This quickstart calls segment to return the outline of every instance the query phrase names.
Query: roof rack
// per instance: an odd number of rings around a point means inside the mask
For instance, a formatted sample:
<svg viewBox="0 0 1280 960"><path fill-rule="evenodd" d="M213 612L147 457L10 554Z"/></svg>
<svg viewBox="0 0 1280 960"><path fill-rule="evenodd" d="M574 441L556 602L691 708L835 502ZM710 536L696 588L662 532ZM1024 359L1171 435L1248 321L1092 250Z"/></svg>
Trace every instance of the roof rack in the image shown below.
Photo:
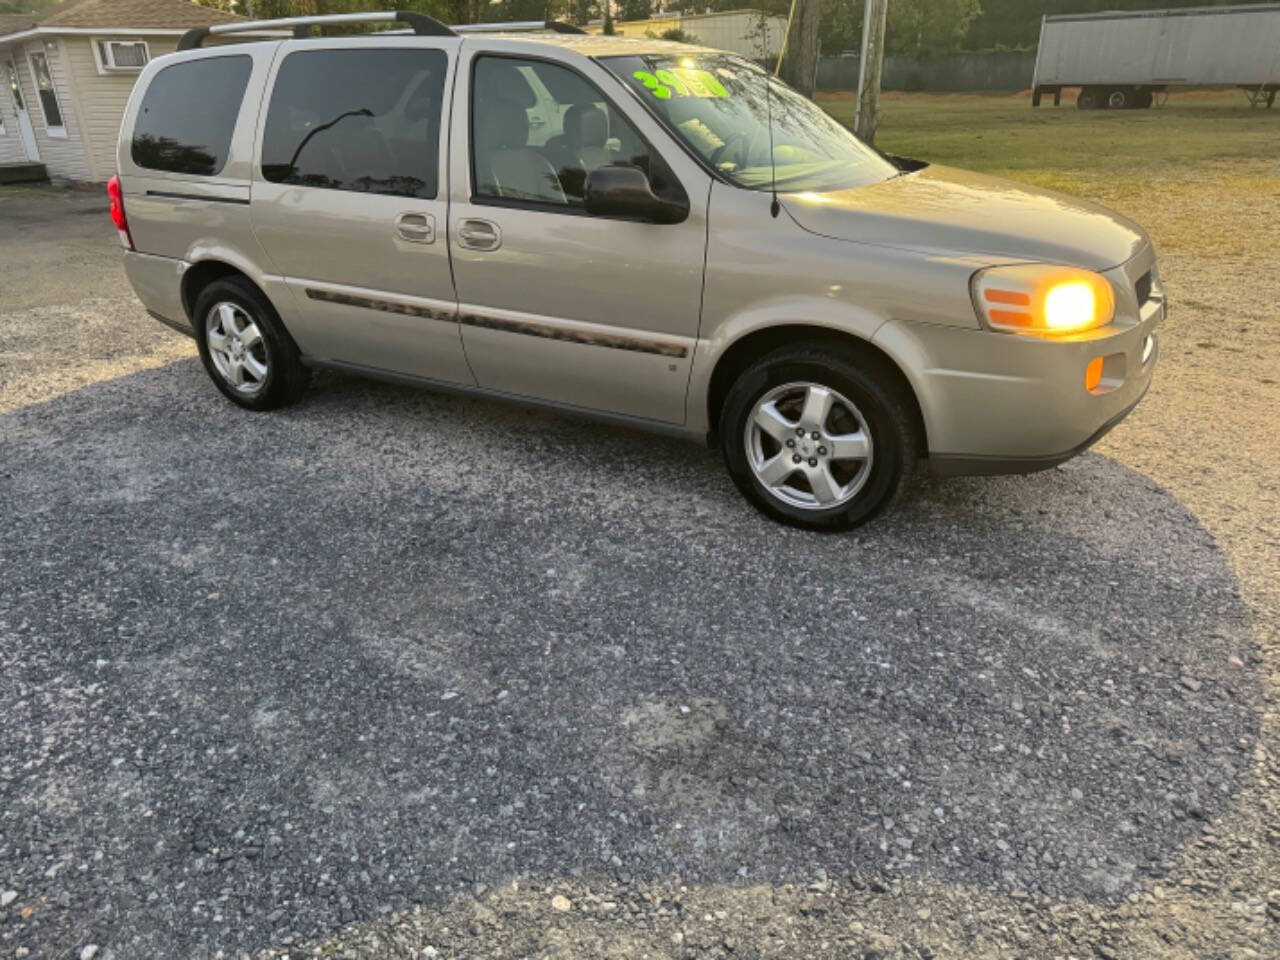
<svg viewBox="0 0 1280 960"><path fill-rule="evenodd" d="M587 31L576 25L553 20L538 21L521 21L465 24L452 26L451 29L457 34L499 32L525 32L548 31L564 34L586 34Z"/></svg>
<svg viewBox="0 0 1280 960"><path fill-rule="evenodd" d="M585 34L584 30L574 25L552 20L470 24L451 27L432 17L419 13L407 11L375 12L321 15L226 23L188 30L180 39L177 48L181 51L200 48L207 37L228 34L292 28L295 39L311 37L311 27L336 24L397 22L407 24L416 36L454 36L467 33L539 31L545 30L567 34Z"/></svg>

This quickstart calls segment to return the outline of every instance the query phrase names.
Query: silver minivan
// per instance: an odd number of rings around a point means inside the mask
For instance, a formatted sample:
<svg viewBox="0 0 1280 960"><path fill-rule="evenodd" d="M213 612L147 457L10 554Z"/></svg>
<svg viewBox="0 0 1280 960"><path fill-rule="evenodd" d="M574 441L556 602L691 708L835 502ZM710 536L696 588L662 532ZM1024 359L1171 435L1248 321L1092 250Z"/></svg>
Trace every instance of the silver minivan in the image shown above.
<svg viewBox="0 0 1280 960"><path fill-rule="evenodd" d="M111 203L133 289L155 318L194 336L212 382L235 404L261 411L297 400L317 366L438 388L492 394L716 443L739 490L769 517L814 529L844 529L894 504L919 465L945 474L1033 472L1081 452L1134 408L1150 384L1164 299L1149 238L1134 223L1086 202L1020 184L883 155L861 143L819 108L743 58L694 45L583 34L559 23L453 28L404 12L230 24L188 33L175 54L156 59L143 70L124 115ZM310 37L311 26L350 20L397 21L386 33ZM257 38L205 47L210 35L251 31Z"/></svg>

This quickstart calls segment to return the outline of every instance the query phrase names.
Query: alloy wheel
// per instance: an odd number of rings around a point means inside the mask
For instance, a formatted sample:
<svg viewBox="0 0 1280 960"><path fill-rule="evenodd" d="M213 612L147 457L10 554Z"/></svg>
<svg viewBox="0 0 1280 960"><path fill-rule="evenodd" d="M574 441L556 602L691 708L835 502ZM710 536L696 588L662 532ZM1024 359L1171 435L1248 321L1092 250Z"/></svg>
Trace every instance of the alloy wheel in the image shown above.
<svg viewBox="0 0 1280 960"><path fill-rule="evenodd" d="M842 505L854 497L868 480L873 460L873 442L866 420L856 406L839 392L816 382L794 382L774 388L758 398L747 421L744 439L748 462L757 480L771 495L785 503L804 509L823 510Z"/></svg>
<svg viewBox="0 0 1280 960"><path fill-rule="evenodd" d="M224 301L216 304L207 312L205 322L206 340L211 360L220 377L237 392L246 396L254 396L264 388L269 372L269 356L266 345L258 325L244 309L234 302Z"/></svg>

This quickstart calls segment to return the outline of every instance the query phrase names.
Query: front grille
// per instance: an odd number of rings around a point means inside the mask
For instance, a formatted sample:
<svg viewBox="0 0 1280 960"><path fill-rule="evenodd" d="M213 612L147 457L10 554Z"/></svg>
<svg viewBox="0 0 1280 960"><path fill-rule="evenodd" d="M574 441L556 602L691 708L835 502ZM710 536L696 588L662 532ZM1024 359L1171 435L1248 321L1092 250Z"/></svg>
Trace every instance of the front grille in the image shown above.
<svg viewBox="0 0 1280 960"><path fill-rule="evenodd" d="M1151 297L1153 280L1151 271L1149 271L1135 283L1135 291L1139 305L1144 305Z"/></svg>

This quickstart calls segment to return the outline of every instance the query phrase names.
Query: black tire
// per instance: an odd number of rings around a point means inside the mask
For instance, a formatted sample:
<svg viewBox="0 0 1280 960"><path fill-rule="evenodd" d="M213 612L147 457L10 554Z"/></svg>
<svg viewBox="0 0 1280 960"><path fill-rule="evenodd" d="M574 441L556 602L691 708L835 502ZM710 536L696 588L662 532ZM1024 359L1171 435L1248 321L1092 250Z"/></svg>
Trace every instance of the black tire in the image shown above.
<svg viewBox="0 0 1280 960"><path fill-rule="evenodd" d="M1152 91L1139 91L1134 100L1133 109L1148 109L1153 105L1154 99L1154 95Z"/></svg>
<svg viewBox="0 0 1280 960"><path fill-rule="evenodd" d="M1093 87L1082 87L1077 97L1076 106L1080 109L1096 109L1100 107L1103 101L1099 88Z"/></svg>
<svg viewBox="0 0 1280 960"><path fill-rule="evenodd" d="M305 390L309 382L309 370L301 364L298 350L271 303L255 285L242 277L227 277L212 282L202 290L196 300L191 320L201 360L211 379L224 396L244 408L257 411L273 409L295 402ZM252 348L255 358L265 363L267 371L251 394L237 390L217 368L210 350L208 318L211 312L224 303L232 304L245 314L257 327L261 335L260 345Z"/></svg>
<svg viewBox="0 0 1280 960"><path fill-rule="evenodd" d="M856 527L898 504L915 472L921 447L914 404L896 378L883 368L883 362L840 344L811 341L776 350L759 359L739 376L725 399L719 423L720 442L729 473L742 494L765 515L777 521L815 531L840 531ZM861 487L848 500L828 509L798 506L778 498L756 475L749 460L747 425L757 403L770 392L794 383L814 383L836 391L856 407L871 438L872 453L870 467Z"/></svg>
<svg viewBox="0 0 1280 960"><path fill-rule="evenodd" d="M1129 88L1113 88L1105 91L1104 104L1109 109L1129 109L1133 107L1136 92Z"/></svg>

